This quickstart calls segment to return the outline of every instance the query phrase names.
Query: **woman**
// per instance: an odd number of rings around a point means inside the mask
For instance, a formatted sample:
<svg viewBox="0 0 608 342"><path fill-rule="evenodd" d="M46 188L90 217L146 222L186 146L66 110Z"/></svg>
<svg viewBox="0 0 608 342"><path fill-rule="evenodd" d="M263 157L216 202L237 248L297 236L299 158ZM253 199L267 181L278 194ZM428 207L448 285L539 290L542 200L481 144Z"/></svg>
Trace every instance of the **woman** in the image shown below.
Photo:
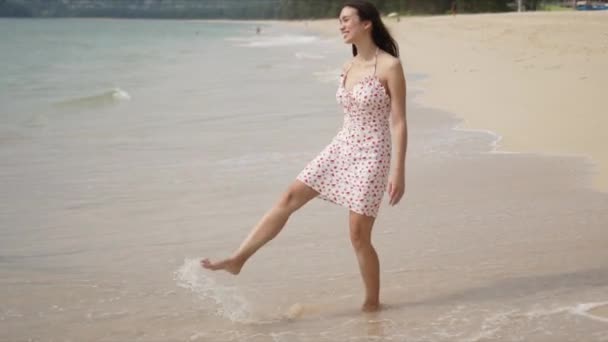
<svg viewBox="0 0 608 342"><path fill-rule="evenodd" d="M279 233L291 215L309 201L317 196L349 209L350 236L358 261L366 292L362 311L374 311L379 309L379 260L371 241L371 232L385 188L388 193L390 205L396 205L404 194L405 182L405 158L407 143L407 132L405 100L406 89L404 73L400 62L397 45L383 24L376 8L370 3L363 1L352 1L345 4L339 16L340 29L345 43L351 44L354 58L344 66L336 96L344 111L344 126L332 141L314 160L308 164L274 206L267 212L234 254L229 258L216 262L205 259L201 261L202 267L212 270L222 269L237 275L244 264L256 251ZM395 155L391 164L391 145L395 146Z"/></svg>

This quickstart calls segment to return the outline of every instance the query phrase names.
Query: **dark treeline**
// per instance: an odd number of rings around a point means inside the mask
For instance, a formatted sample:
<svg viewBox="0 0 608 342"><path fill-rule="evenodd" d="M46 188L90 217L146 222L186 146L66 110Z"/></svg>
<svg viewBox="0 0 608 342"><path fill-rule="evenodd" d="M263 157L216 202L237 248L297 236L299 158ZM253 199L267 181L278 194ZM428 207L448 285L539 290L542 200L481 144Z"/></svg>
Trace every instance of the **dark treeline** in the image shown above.
<svg viewBox="0 0 608 342"><path fill-rule="evenodd" d="M200 18L209 19L213 18L242 19L304 19L336 17L345 0L0 0L0 16L9 17L100 17L153 18ZM383 13L398 12L402 14L443 14L455 9L460 13L495 12L513 10L514 1L498 0L372 0ZM540 0L525 0L526 9L536 9Z"/></svg>

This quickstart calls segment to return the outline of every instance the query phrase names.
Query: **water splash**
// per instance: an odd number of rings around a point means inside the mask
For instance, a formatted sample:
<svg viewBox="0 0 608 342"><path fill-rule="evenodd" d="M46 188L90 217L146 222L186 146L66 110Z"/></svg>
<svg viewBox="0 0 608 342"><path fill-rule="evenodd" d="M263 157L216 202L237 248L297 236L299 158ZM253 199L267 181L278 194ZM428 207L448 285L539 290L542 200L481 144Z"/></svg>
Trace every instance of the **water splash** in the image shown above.
<svg viewBox="0 0 608 342"><path fill-rule="evenodd" d="M237 288L218 284L212 276L212 273L205 272L200 265L199 259L185 259L183 264L174 274L174 279L180 287L190 290L200 298L205 301L212 301L216 307L215 314L219 316L230 320L234 322L248 322L251 318L251 311L249 302L240 294Z"/></svg>

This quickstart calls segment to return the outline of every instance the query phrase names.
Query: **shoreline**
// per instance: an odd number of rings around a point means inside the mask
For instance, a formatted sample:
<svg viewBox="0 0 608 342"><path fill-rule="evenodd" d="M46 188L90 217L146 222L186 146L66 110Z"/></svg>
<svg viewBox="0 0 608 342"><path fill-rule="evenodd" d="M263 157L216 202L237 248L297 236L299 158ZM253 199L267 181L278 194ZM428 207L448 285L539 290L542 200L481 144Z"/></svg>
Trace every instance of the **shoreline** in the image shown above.
<svg viewBox="0 0 608 342"><path fill-rule="evenodd" d="M491 132L497 136L494 153L523 153L543 156L576 157L589 164L588 187L599 192L608 192L608 150L602 147L603 126L608 125L607 105L602 106L601 84L608 82L608 39L602 38L608 30L608 13L566 11L558 12L494 13L402 17L399 23L389 17L383 20L399 44L406 73L421 73L429 76L416 82L422 91L416 94L416 102L423 106L450 112L462 121L453 129ZM337 28L333 20L292 21L287 24L321 35L325 38L339 39Z"/></svg>

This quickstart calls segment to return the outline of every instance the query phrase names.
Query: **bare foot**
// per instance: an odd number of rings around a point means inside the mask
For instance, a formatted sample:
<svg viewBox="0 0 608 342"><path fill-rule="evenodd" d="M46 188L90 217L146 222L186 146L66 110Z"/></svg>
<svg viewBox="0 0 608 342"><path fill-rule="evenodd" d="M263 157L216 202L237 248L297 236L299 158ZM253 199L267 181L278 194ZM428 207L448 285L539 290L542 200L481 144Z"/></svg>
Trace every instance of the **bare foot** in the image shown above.
<svg viewBox="0 0 608 342"><path fill-rule="evenodd" d="M243 262L239 262L236 258L230 258L226 259L216 262L212 262L206 258L201 261L201 266L204 268L215 271L218 270L224 270L234 275L239 274L241 269L243 265Z"/></svg>
<svg viewBox="0 0 608 342"><path fill-rule="evenodd" d="M381 309L381 305L377 302L365 302L362 306L361 310L364 312L376 312L380 310Z"/></svg>

